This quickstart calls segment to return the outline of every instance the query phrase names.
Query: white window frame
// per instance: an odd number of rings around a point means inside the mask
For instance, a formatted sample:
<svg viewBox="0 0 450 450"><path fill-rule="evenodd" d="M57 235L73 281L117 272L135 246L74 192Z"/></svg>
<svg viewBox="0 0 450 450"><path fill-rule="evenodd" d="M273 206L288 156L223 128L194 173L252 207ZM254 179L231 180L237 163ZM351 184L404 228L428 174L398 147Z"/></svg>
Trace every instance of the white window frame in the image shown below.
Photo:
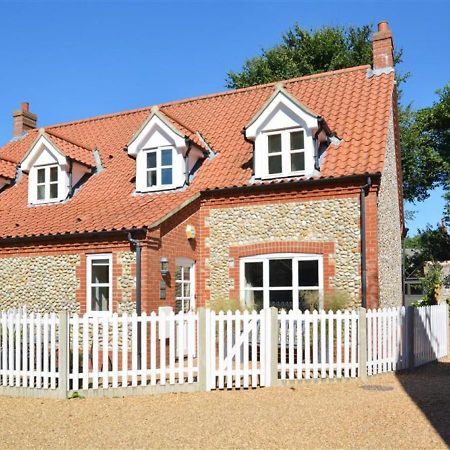
<svg viewBox="0 0 450 450"><path fill-rule="evenodd" d="M270 291L279 290L285 290L292 289L293 293L293 309L299 310L299 290L306 290L308 291L315 290L319 291L319 309L323 309L323 255L317 254L289 253L273 253L271 254L264 254L240 258L240 294L241 302L245 302L245 291L263 291L263 308L270 308ZM294 263L292 274L292 286L284 287L269 287L269 261L275 259L292 259ZM296 265L297 261L318 261L318 286L298 286L298 271ZM245 262L263 262L263 287L249 288L245 288Z"/></svg>
<svg viewBox="0 0 450 450"><path fill-rule="evenodd" d="M100 254L90 254L86 256L86 268L87 272L86 281L86 310L89 315L94 316L108 316L112 314L112 309L113 305L112 301L113 297L113 261L111 253L102 253ZM92 279L92 261L97 259L103 259L108 260L109 264L109 283L95 283L94 286L103 287L109 287L108 311L92 311L92 286L93 288Z"/></svg>
<svg viewBox="0 0 450 450"><path fill-rule="evenodd" d="M174 178L174 161L176 157L176 150L173 146L165 145L151 148L146 148L142 150L144 155L145 167L145 179L146 191L172 189L175 187ZM168 169L171 168L172 178L172 184L162 184L162 169ZM171 150L172 158L172 165L162 165L162 150ZM156 153L156 168L147 168L147 155L150 153ZM148 172L155 171L156 169L156 184L152 186L148 186L147 181L147 176Z"/></svg>
<svg viewBox="0 0 450 450"><path fill-rule="evenodd" d="M263 168L264 171L263 178L277 178L289 176L301 176L306 174L306 143L307 137L306 130L301 127L295 127L291 128L267 131L263 131L264 141L264 161ZM269 173L269 157L272 155L276 155L280 153L269 153L269 136L281 134L281 157L282 161L281 168L281 172L273 174ZM304 145L303 149L290 150L290 133L301 131L303 131ZM291 153L303 153L305 168L300 171L291 171Z"/></svg>
<svg viewBox="0 0 450 450"><path fill-rule="evenodd" d="M178 297L176 294L176 288L177 284L183 284L184 280L178 280L176 277L176 270L175 273L175 302L179 300L183 302L184 307L184 301L188 299L190 303L190 310L193 311L195 310L195 263L193 259L187 258L176 258L176 268L180 266L184 267L189 266L189 270L190 280L189 278L190 286L190 294L189 298L184 295L184 288L182 285L182 296Z"/></svg>
<svg viewBox="0 0 450 450"><path fill-rule="evenodd" d="M53 164L34 166L33 169L35 172L35 179L33 187L34 191L34 195L35 201L32 203L41 204L52 203L61 201L61 167L56 163ZM52 168L57 168L57 181L50 181L50 172ZM50 185L57 185L57 196L53 198L50 198ZM44 198L39 200L38 196L38 186L44 186ZM38 182L38 174L39 170L44 170L44 182Z"/></svg>

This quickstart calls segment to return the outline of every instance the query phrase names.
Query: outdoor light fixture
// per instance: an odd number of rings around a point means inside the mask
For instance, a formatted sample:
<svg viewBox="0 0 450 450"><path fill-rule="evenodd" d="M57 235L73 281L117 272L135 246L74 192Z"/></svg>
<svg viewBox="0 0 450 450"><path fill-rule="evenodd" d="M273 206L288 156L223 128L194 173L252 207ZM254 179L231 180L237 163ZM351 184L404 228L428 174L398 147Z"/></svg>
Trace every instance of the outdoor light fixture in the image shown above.
<svg viewBox="0 0 450 450"><path fill-rule="evenodd" d="M164 257L164 256L160 258L160 272L162 276L166 276L169 272L169 265L167 257Z"/></svg>

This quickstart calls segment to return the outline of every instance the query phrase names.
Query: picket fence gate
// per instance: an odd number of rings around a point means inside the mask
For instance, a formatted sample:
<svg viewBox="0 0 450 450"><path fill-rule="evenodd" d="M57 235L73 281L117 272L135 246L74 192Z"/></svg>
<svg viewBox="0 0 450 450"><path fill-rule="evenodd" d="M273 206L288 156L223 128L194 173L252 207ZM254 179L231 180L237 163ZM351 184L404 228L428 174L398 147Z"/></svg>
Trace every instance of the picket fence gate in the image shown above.
<svg viewBox="0 0 450 450"><path fill-rule="evenodd" d="M41 315L27 312L23 309L0 312L0 394L68 397L76 392L86 395L122 395L164 392L261 387L313 379L365 377L418 366L448 355L448 304L427 307L369 310L304 312L293 310L286 312L271 308L256 312L214 312L201 307L197 312L131 315L89 316L70 315L66 313Z"/></svg>

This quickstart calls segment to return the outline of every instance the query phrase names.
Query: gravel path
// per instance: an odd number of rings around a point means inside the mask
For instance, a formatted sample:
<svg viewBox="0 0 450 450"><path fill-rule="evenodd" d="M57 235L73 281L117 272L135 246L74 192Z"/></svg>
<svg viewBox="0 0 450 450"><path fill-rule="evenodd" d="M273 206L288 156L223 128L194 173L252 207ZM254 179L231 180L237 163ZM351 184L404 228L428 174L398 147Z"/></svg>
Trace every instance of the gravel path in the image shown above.
<svg viewBox="0 0 450 450"><path fill-rule="evenodd" d="M339 382L303 383L292 387L257 389L258 390L165 395L108 399L74 399L70 401L0 398L0 448L121 448L176 447L229 448L243 447L386 448L447 448L446 443L450 445L450 359L440 362L401 376L389 375L373 377L365 384L357 380Z"/></svg>

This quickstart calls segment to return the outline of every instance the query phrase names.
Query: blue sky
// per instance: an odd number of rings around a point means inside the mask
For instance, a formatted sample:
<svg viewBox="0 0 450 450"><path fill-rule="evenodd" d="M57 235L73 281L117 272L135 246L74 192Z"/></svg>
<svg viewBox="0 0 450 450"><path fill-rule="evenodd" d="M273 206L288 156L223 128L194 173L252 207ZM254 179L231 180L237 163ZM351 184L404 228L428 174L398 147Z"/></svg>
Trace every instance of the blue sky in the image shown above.
<svg viewBox="0 0 450 450"><path fill-rule="evenodd" d="M29 101L33 112L38 113L40 126L224 90L226 72L231 69L238 70L246 58L257 54L261 48L273 46L284 32L296 21L306 28L316 28L325 25L359 25L388 20L393 31L396 46L404 49L404 62L399 69L413 73L404 89L404 102L412 102L417 107L429 105L435 98L434 91L450 80L448 53L450 46L450 1L357 1L307 2L263 1L143 2L139 1L57 2L7 2L0 0L0 143L11 139L12 112L23 101ZM412 233L419 227L439 222L443 204L439 192L434 192L430 200L412 207L417 211L415 220L408 224Z"/></svg>

